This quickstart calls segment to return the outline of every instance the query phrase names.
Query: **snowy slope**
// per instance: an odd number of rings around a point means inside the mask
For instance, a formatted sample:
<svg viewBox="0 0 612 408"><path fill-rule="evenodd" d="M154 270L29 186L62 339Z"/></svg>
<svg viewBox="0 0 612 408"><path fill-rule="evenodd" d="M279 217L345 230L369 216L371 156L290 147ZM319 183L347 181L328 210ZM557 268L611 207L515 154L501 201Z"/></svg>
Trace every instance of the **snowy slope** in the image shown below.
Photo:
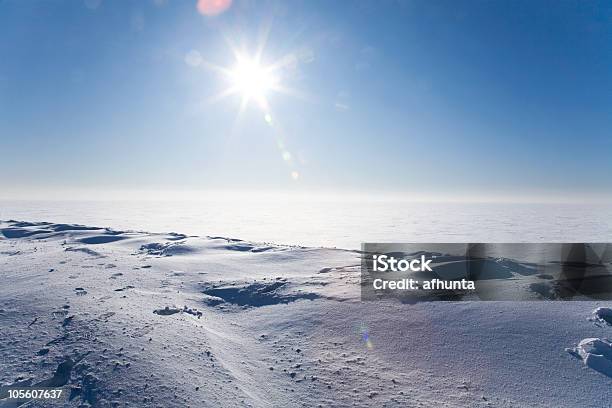
<svg viewBox="0 0 612 408"><path fill-rule="evenodd" d="M612 326L591 313L596 307L609 306L606 302L448 302L404 304L395 301L359 302L359 254L351 251L281 246L223 238L129 232L62 224L15 222L0 223L0 399L6 386L21 383L70 387L72 398L67 406L208 407L228 406L281 407L317 406L554 407L604 407L612 405L611 373L586 363L585 353L596 355L602 344L580 343L583 339L612 337ZM1 398L0 407L18 406ZM603 341L603 359L610 361Z"/></svg>

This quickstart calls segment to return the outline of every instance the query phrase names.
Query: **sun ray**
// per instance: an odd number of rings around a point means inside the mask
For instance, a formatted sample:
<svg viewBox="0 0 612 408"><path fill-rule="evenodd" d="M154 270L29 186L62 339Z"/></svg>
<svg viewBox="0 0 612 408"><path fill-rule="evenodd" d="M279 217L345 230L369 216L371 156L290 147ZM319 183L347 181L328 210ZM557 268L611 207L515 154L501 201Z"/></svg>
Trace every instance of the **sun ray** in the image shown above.
<svg viewBox="0 0 612 408"><path fill-rule="evenodd" d="M210 62L205 60L202 60L199 65L202 66L202 67L221 74L225 76L231 75L231 71L227 68Z"/></svg>
<svg viewBox="0 0 612 408"><path fill-rule="evenodd" d="M261 62L264 50L267 44L268 39L272 24L271 20L260 30L260 36L254 57L254 61L258 64L261 64Z"/></svg>
<svg viewBox="0 0 612 408"><path fill-rule="evenodd" d="M317 99L306 93L297 89L284 86L280 84L276 84L272 89L274 92L290 96L294 98L313 103L316 103Z"/></svg>
<svg viewBox="0 0 612 408"><path fill-rule="evenodd" d="M297 64L298 60L296 56L292 53L289 53L282 57L277 60L268 66L267 65L267 69L269 69L272 71L277 71L292 65Z"/></svg>
<svg viewBox="0 0 612 408"><path fill-rule="evenodd" d="M232 126L232 134L235 134L240 124L243 115L246 110L249 101L248 98L243 96L241 100L241 102Z"/></svg>
<svg viewBox="0 0 612 408"><path fill-rule="evenodd" d="M213 95L205 100L206 103L209 104L215 103L226 98L239 92L239 89L236 87L229 87L214 95Z"/></svg>

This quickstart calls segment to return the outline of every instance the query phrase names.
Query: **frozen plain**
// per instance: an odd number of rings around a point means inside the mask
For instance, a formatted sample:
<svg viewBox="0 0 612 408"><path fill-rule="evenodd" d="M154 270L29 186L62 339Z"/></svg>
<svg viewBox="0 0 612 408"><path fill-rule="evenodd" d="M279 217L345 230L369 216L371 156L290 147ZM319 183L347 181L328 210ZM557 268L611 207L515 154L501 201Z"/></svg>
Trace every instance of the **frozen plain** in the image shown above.
<svg viewBox="0 0 612 408"><path fill-rule="evenodd" d="M588 366L580 354L595 350L597 345L578 343L585 339L612 337L612 327L592 315L594 308L609 306L609 302L438 302L403 304L396 301L360 302L359 254L355 251L255 243L230 238L124 231L68 224L7 221L0 224L0 272L3 284L0 288L0 387L18 384L51 384L68 386L72 398L67 406L137 406L166 407L249 406L260 407L309 406L576 407L605 407L612 403L611 373ZM18 406L0 398L0 407ZM23 406L54 406L30 403Z"/></svg>

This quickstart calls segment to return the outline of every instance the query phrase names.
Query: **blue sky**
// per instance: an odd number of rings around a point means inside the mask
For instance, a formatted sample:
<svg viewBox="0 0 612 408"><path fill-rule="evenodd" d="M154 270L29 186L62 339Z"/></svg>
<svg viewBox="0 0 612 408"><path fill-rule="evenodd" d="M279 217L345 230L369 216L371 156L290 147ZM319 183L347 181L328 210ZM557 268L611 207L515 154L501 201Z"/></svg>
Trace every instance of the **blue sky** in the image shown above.
<svg viewBox="0 0 612 408"><path fill-rule="evenodd" d="M612 193L612 6L609 2L559 1L434 1L336 2L318 1L256 2L235 0L227 10L213 17L199 14L195 1L30 1L0 0L0 148L3 157L0 183L5 191L41 191L45 189L212 189L300 191L371 191L533 194ZM274 73L279 83L292 92L266 92L268 110L251 101L239 116L242 94L213 98L229 86L227 79L209 65L232 67L235 63L232 47L253 55L268 31L261 65L266 66L280 60L290 62ZM188 56L200 56L192 64ZM263 119L267 112L273 125Z"/></svg>

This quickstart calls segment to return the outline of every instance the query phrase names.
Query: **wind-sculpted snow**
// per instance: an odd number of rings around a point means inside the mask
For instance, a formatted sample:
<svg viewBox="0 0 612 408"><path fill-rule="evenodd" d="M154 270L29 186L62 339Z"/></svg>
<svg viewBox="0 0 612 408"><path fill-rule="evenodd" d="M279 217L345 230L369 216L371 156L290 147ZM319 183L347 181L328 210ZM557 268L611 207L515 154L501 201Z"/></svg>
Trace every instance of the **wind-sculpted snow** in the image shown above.
<svg viewBox="0 0 612 408"><path fill-rule="evenodd" d="M314 300L320 297L320 295L299 290L291 290L290 285L285 279L279 279L269 282L255 282L250 284L238 283L234 282L230 284L222 286L215 285L203 291L205 294L229 303L241 306L252 306L256 307L293 302L302 299Z"/></svg>
<svg viewBox="0 0 612 408"><path fill-rule="evenodd" d="M79 243L80 242L87 244L102 244L109 243L121 240L126 239L126 237L117 235L100 235L96 236L92 236L79 239Z"/></svg>
<svg viewBox="0 0 612 408"><path fill-rule="evenodd" d="M577 358L583 361L586 366L600 373L612 378L612 343L606 338L596 338L592 337L581 340L575 348L567 348L566 351ZM612 335L610 326L612 326L612 309L605 307L597 307L593 312L593 316L587 320L594 322L599 327L609 332L608 335Z"/></svg>
<svg viewBox="0 0 612 408"><path fill-rule="evenodd" d="M587 338L579 342L578 346L573 351L577 357L581 358L585 365L610 377L612 377L612 343L606 339L594 338Z"/></svg>
<svg viewBox="0 0 612 408"><path fill-rule="evenodd" d="M392 300L360 302L360 253L353 251L298 247L243 241L235 238L190 236L177 233L150 233L66 224L9 221L0 223L0 391L0 407L13 406L5 399L7 386L49 384L67 387L67 407L309 407L313 406L464 407L596 407L609 406L610 379L604 370L609 350L607 313L601 309L590 322L584 317L597 307L610 306L591 302L453 302L405 304ZM531 274L530 266L502 259L487 280L504 279L508 271L544 282L548 279ZM575 355L562 350L584 338ZM586 353L587 368L573 357Z"/></svg>
<svg viewBox="0 0 612 408"><path fill-rule="evenodd" d="M49 234L53 232L52 230L39 229L13 228L4 228L0 229L0 233L5 237L10 239L13 238L21 238L33 236L43 234Z"/></svg>
<svg viewBox="0 0 612 408"><path fill-rule="evenodd" d="M176 255L187 254L194 251L194 249L186 245L184 241L173 241L171 242L160 243L158 242L154 242L142 245L139 250L143 253L150 255L161 256L171 256Z"/></svg>

